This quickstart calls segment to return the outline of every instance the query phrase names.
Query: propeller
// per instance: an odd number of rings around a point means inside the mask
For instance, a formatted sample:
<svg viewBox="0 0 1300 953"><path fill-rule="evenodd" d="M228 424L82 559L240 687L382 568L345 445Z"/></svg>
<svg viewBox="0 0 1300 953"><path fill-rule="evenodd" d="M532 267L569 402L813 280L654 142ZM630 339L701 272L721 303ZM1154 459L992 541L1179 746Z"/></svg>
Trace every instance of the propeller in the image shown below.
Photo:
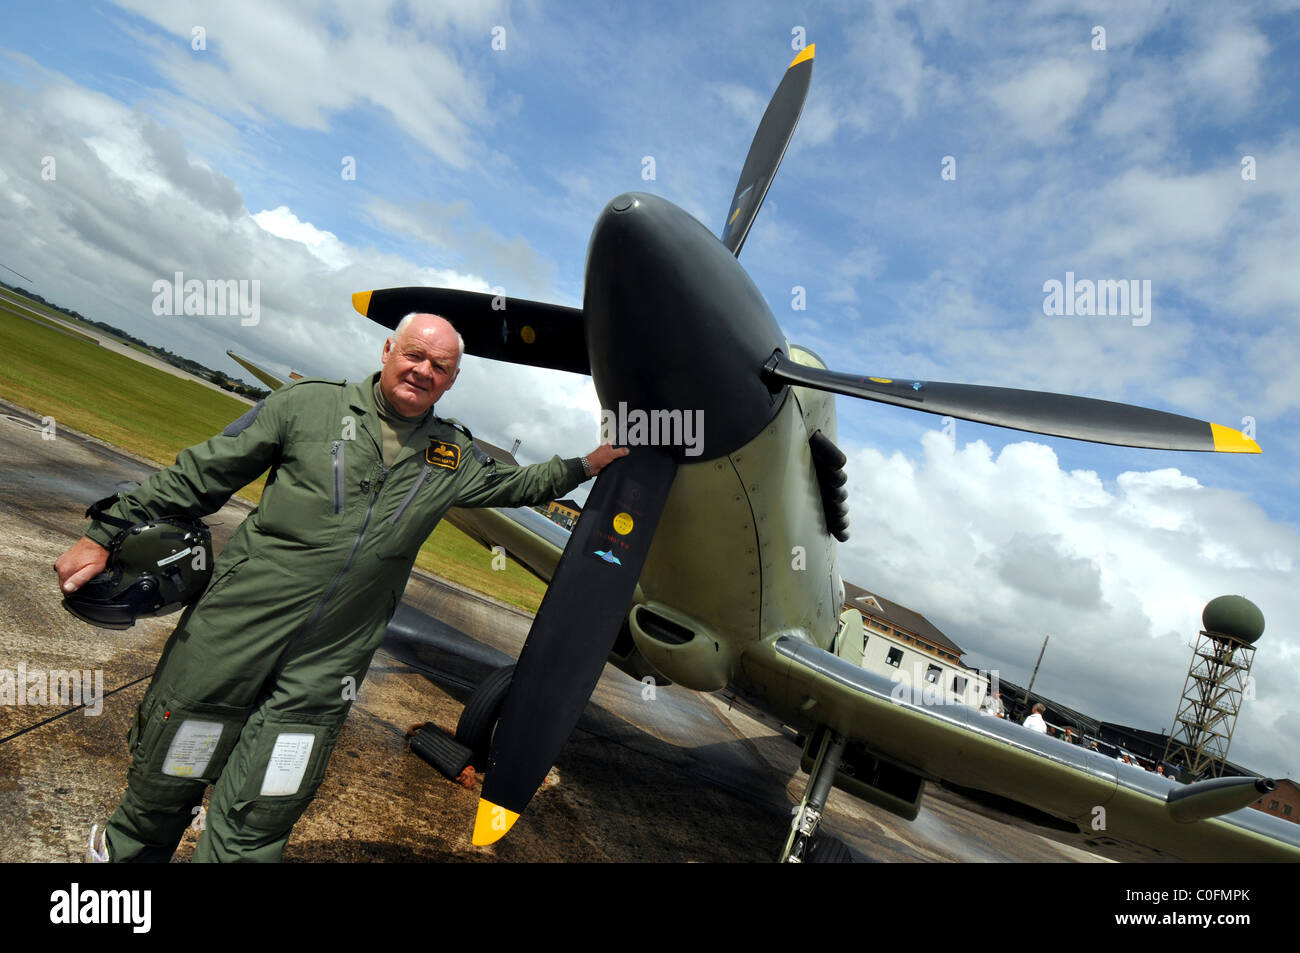
<svg viewBox="0 0 1300 953"><path fill-rule="evenodd" d="M797 385L936 414L1034 433L1114 445L1166 450L1260 453L1259 444L1233 429L1179 415L1109 401L1053 393L975 385L856 376L792 362L778 351L764 364L763 377L773 391L785 385Z"/></svg>
<svg viewBox="0 0 1300 953"><path fill-rule="evenodd" d="M406 287L358 292L352 295L353 307L361 314L393 330L407 313L432 313L445 317L465 339L465 352L472 355L524 365L590 374L583 317L583 312L579 309L492 294L440 288Z"/></svg>
<svg viewBox="0 0 1300 953"><path fill-rule="evenodd" d="M610 464L599 475L552 578L525 643L493 737L473 837L474 845L492 844L506 834L536 792L577 723L598 680L625 617L676 474L677 465L667 452L645 446Z"/></svg>
<svg viewBox="0 0 1300 953"><path fill-rule="evenodd" d="M811 81L815 44L809 44L794 58L767 107L753 140L741 172L721 236L721 242L737 257L775 176L798 122Z"/></svg>

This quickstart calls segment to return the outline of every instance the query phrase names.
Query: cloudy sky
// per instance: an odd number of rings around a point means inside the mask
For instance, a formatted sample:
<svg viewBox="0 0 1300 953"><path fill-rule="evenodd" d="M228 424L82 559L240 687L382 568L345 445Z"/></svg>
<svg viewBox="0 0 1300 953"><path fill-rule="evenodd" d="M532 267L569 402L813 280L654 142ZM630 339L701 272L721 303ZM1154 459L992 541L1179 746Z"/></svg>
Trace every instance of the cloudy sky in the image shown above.
<svg viewBox="0 0 1300 953"><path fill-rule="evenodd" d="M351 291L398 285L448 285L580 306L587 235L605 201L626 189L658 192L719 231L755 126L800 39L818 43L812 87L800 127L741 257L786 332L843 371L1060 391L1131 402L1254 430L1265 454L1254 457L1126 450L1037 437L961 422L945 434L936 418L840 398L840 441L850 456L852 540L840 550L844 577L925 613L981 664L1024 683L1045 634L1052 636L1036 687L1100 717L1161 731L1171 725L1204 602L1230 591L1254 599L1269 621L1231 754L1261 772L1297 777L1300 710L1297 567L1300 551L1300 107L1300 12L1294 2L1235 4L1231 16L1194 4L948 3L728 3L607 3L169 2L10 4L0 45L0 275L51 299L236 375L227 347L281 370L352 379L372 370L385 333L350 310ZM439 410L502 442L520 438L524 460L584 452L595 443L600 410L586 378L471 360ZM153 315L154 281L185 277L259 280L261 319ZM1150 317L1044 314L1044 283L1083 278L1151 282Z"/></svg>

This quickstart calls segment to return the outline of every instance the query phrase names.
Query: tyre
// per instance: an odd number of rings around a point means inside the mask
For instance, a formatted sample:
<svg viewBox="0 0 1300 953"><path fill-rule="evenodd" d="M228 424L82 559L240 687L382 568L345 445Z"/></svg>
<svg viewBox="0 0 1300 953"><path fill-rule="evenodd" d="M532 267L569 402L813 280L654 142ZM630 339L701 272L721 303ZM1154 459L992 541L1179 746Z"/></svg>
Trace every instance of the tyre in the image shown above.
<svg viewBox="0 0 1300 953"><path fill-rule="evenodd" d="M494 731L512 682L515 666L509 665L496 670L481 682L470 698L459 719L455 736L456 740L472 751L471 763L477 771L484 771Z"/></svg>
<svg viewBox="0 0 1300 953"><path fill-rule="evenodd" d="M815 840L808 863L853 863L852 853L844 842L836 838L822 835Z"/></svg>
<svg viewBox="0 0 1300 953"><path fill-rule="evenodd" d="M468 747L452 739L433 723L427 723L411 737L410 750L449 779L456 780L470 762L472 754Z"/></svg>

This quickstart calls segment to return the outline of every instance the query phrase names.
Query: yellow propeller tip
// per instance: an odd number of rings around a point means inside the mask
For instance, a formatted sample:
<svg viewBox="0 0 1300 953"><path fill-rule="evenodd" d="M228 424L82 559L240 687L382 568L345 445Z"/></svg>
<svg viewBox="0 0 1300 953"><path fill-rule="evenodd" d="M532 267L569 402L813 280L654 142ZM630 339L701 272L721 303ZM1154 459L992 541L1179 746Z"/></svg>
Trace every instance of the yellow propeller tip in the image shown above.
<svg viewBox="0 0 1300 953"><path fill-rule="evenodd" d="M815 44L809 44L797 54L790 64L788 68L792 68L802 62L814 59L815 53Z"/></svg>
<svg viewBox="0 0 1300 953"><path fill-rule="evenodd" d="M353 306L356 311L364 316L368 316L368 310L371 297L373 292L371 291L355 292L351 297Z"/></svg>
<svg viewBox="0 0 1300 953"><path fill-rule="evenodd" d="M1246 453L1261 453L1261 447L1253 440L1234 429L1211 423L1214 451L1219 452Z"/></svg>
<svg viewBox="0 0 1300 953"><path fill-rule="evenodd" d="M479 799L473 839L474 846L485 846L495 843L507 834L521 815L483 799Z"/></svg>

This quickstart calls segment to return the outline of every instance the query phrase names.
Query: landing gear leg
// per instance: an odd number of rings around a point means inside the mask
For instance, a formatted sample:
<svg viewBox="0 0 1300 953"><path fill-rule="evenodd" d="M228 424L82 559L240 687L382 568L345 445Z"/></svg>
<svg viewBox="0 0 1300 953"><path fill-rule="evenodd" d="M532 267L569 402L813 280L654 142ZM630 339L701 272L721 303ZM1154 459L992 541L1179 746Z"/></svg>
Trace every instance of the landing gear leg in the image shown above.
<svg viewBox="0 0 1300 953"><path fill-rule="evenodd" d="M818 838L817 833L823 810L845 750L846 740L824 728L819 731L821 736L816 757L803 799L792 823L792 827L780 859L784 863L815 862L815 854L822 843L839 845L827 853L835 853L837 860L841 853L848 854L841 843L831 838Z"/></svg>

